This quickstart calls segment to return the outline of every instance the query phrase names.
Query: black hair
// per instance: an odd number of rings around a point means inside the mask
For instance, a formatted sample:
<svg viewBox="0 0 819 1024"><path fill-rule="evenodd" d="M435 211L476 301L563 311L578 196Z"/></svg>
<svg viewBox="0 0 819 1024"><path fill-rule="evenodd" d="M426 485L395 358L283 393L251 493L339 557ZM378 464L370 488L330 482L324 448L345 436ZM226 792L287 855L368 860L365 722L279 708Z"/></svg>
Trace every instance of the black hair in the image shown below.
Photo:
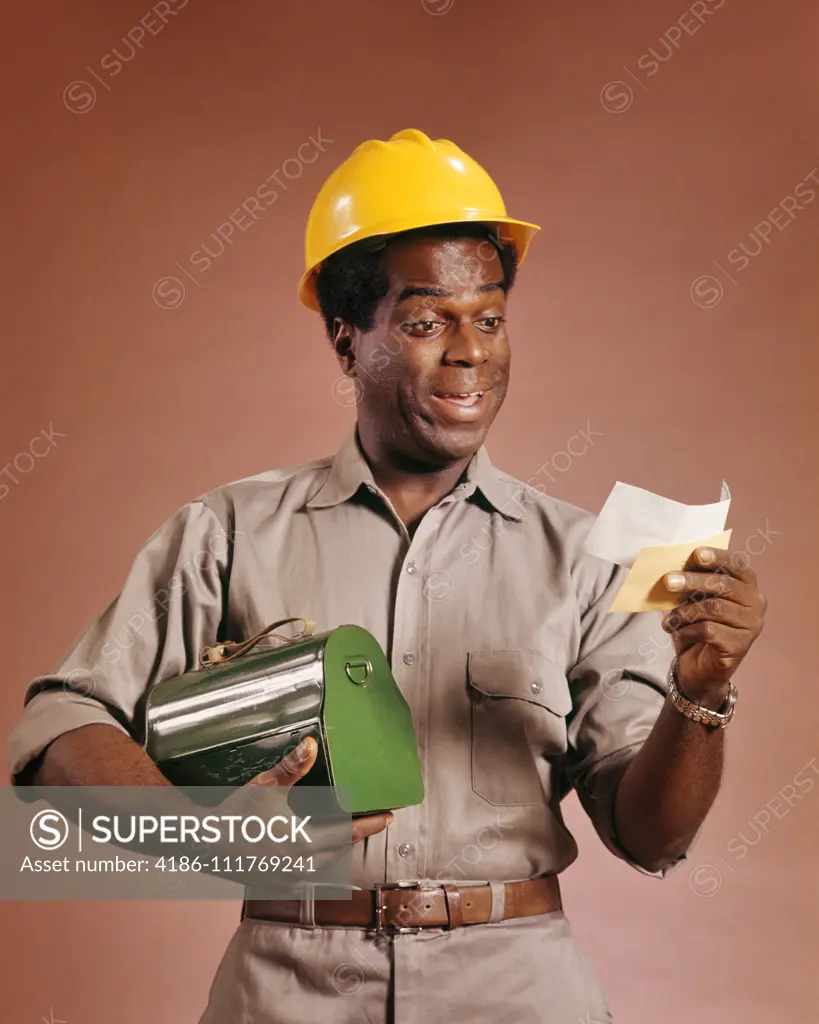
<svg viewBox="0 0 819 1024"><path fill-rule="evenodd" d="M330 256L323 262L317 275L316 292L328 335L332 338L334 319L341 318L364 332L373 328L375 310L389 290L389 283L383 265L383 254L387 245L415 237L459 237L482 238L491 242L497 250L504 276L505 289L508 294L514 284L518 262L518 253L514 243L500 241L491 225L475 222L458 222L417 228L387 236L365 239L347 246Z"/></svg>

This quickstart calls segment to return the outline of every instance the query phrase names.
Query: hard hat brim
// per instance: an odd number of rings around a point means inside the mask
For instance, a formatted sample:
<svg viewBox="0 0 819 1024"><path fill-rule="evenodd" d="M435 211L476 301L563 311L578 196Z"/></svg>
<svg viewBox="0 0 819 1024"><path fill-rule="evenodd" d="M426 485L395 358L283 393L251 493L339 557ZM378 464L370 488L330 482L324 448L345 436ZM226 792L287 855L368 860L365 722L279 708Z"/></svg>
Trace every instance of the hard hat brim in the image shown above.
<svg viewBox="0 0 819 1024"><path fill-rule="evenodd" d="M505 217L490 218L484 215L476 218L462 218L451 221L420 224L413 218L404 218L379 226L378 230L369 229L365 232L353 234L326 256L325 259L357 241L362 237L386 236L421 227L431 227L439 223L484 223L495 227L501 240L514 242L518 255L518 266L522 263L532 239L541 227L532 223ZM303 274L298 286L297 293L299 301L308 308L317 312L321 312L316 291L316 275L322 263L318 263Z"/></svg>

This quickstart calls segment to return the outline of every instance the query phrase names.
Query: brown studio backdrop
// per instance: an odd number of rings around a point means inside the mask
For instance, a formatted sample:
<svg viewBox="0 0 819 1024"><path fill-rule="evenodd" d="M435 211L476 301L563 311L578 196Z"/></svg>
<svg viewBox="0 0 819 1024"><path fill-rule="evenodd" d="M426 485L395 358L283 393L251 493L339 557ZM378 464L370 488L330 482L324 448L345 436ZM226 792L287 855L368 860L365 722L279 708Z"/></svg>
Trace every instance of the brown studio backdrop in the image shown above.
<svg viewBox="0 0 819 1024"><path fill-rule="evenodd" d="M732 487L734 546L747 547L771 601L767 627L740 678L741 694L723 789L690 862L664 883L642 877L604 852L572 797L566 810L582 856L563 878L567 914L606 983L618 1020L630 1024L816 1019L817 987L812 940L819 922L815 859L819 787L789 808L778 796L819 753L813 643L817 440L816 268L819 202L784 202L819 164L814 128L819 105L813 45L819 14L797 3L696 5L700 19L670 0L604 6L419 0L179 6L163 27L146 5L85 3L14 9L4 57L7 231L2 253L6 297L0 464L14 460L41 431L58 431L46 456L22 460L0 503L4 656L0 705L4 735L17 718L27 680L50 666L118 589L137 548L181 503L221 482L332 452L353 418L318 320L295 303L305 217L321 181L360 141L412 126L454 140L496 176L512 214L542 224L510 304L514 381L488 446L495 462L523 479L536 475L558 497L596 511L617 478L690 502L715 501L723 475ZM240 909L234 903L3 903L4 1017L21 1021L55 1018L85 1024L195 1021ZM201 253L221 224L278 169L282 189L206 268ZM325 151L295 171L299 146L321 131ZM573 436L590 427L595 441L569 463L561 454ZM140 40L131 60L123 35Z"/></svg>

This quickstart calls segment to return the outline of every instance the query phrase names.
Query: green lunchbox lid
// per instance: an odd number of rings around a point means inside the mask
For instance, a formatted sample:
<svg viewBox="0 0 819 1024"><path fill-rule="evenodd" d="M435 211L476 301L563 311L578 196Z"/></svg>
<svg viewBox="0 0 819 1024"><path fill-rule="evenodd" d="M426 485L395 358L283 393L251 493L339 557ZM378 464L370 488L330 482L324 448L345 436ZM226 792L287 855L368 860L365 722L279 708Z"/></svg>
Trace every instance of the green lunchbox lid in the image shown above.
<svg viewBox="0 0 819 1024"><path fill-rule="evenodd" d="M381 646L368 631L356 625L342 625L330 633L324 649L324 698L321 712L327 756L333 785L340 787L339 804L342 810L353 814L420 804L424 798L424 784L410 710L394 679Z"/></svg>

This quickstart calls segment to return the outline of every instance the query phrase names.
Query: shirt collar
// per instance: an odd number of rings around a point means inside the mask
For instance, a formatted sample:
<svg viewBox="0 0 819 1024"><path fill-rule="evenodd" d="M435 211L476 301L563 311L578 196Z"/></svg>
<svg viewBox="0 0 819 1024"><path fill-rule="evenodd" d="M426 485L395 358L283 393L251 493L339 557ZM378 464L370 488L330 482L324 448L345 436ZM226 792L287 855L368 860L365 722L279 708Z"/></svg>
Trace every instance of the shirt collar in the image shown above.
<svg viewBox="0 0 819 1024"><path fill-rule="evenodd" d="M363 484L374 489L376 485L369 466L358 443L356 426L354 425L345 438L331 464L330 471L323 484L316 493L307 503L307 508L328 507L340 504L353 496Z"/></svg>
<svg viewBox="0 0 819 1024"><path fill-rule="evenodd" d="M376 492L377 486L358 440L355 424L348 433L332 462L328 476L317 492L307 503L308 508L332 507L349 500L363 485ZM468 465L464 481L453 492L456 496L471 497L478 490L492 507L508 519L519 521L523 518L519 507L515 504L513 494L518 488L512 487L493 466L485 447L481 446Z"/></svg>

